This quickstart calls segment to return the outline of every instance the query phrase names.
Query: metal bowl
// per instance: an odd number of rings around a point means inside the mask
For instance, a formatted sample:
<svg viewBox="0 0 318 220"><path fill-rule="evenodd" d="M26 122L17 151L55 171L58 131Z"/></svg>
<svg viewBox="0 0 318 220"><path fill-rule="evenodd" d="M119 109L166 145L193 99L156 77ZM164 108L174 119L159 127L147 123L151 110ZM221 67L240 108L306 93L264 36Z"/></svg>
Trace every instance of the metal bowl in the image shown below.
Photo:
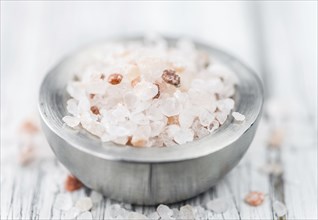
<svg viewBox="0 0 318 220"><path fill-rule="evenodd" d="M200 43L196 43L197 48L203 49L225 64L237 74L238 82L235 98L237 103L234 110L246 115L246 120L242 123L235 123L231 115L227 118L227 122L214 133L203 138L183 145L161 148L145 148L121 147L109 142L103 143L97 138L82 130L75 130L65 126L62 120L63 116L67 115L66 108L66 102L69 97L66 91L66 83L73 78L73 69L81 62L85 62L90 51L100 48L103 44L98 44L85 50L81 50L66 58L47 74L41 86L39 100L39 109L42 121L43 129L50 145L59 161L63 163L67 169L87 186L113 199L130 203L152 205L162 203L171 203L187 199L205 191L215 184L238 163L248 148L254 136L257 126L262 107L263 99L262 85L258 77L247 67L235 58L222 51ZM141 40L141 38L128 38L116 41ZM168 42L172 45L176 43L175 39L168 38Z"/></svg>

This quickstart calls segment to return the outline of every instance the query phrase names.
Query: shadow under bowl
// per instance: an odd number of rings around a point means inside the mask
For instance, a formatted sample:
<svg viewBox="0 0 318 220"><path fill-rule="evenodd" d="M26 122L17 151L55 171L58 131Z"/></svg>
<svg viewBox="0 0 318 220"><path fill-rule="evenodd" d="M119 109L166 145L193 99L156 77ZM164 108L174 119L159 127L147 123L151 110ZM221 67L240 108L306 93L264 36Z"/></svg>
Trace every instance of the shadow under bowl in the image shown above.
<svg viewBox="0 0 318 220"><path fill-rule="evenodd" d="M64 125L62 118L67 115L66 102L69 97L66 91L66 86L73 76L73 70L79 63L88 62L88 55L102 47L104 43L100 43L75 53L62 61L47 74L41 85L39 100L39 108L44 132L50 145L59 161L75 176L87 186L113 199L129 203L145 205L153 205L161 203L171 203L187 199L205 191L215 184L238 163L250 145L254 136L262 109L263 99L262 85L258 77L247 67L235 58L220 50L200 43L195 43L197 47L211 53L215 58L223 63L235 73L238 79L235 98L236 102L235 110L245 115L247 119L241 123L235 123L230 115L225 123L216 132L201 139L185 144L171 147L159 148L146 148L120 147L110 142L103 143L97 138L80 129L75 130ZM120 41L141 40L140 37L115 40ZM167 38L168 43L172 45L176 44L176 39Z"/></svg>

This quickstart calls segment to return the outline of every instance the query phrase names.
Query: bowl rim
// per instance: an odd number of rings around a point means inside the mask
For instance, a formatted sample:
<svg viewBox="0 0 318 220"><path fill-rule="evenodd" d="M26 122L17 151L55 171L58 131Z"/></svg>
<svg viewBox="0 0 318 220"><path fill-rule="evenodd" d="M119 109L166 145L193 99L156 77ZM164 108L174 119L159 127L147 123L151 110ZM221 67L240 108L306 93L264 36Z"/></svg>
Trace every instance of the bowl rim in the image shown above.
<svg viewBox="0 0 318 220"><path fill-rule="evenodd" d="M238 84L237 91L240 91L240 99L235 110L245 115L247 119L242 123L232 123L233 118L230 114L225 124L220 127L217 131L202 138L185 144L168 147L154 147L136 148L128 146L119 146L111 142L102 143L98 138L85 132L79 132L73 129L63 125L62 118L56 117L55 111L60 111L59 106L54 97L51 96L58 92L58 88L56 77L60 77L64 66L73 60L78 54L105 43L114 42L140 41L145 38L138 36L131 37L122 37L112 38L90 44L79 49L64 58L47 73L42 82L40 89L38 106L41 119L44 125L48 127L50 131L68 143L69 146L96 157L109 160L144 163L161 163L188 160L205 156L223 149L234 143L256 123L261 113L264 99L262 82L255 72L248 67L235 57L221 50L207 44L192 40L196 47L207 51L219 59L232 69L239 80L245 79ZM179 38L163 37L170 44L174 44ZM65 87L63 93L67 93ZM240 89L244 88L243 94Z"/></svg>

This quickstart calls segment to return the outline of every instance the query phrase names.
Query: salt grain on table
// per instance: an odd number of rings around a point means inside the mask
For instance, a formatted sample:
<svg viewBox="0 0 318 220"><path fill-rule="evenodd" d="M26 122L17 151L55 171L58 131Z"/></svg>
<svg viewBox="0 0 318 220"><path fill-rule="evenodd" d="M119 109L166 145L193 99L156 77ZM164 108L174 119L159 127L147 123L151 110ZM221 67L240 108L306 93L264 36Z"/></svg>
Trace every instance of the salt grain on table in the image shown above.
<svg viewBox="0 0 318 220"><path fill-rule="evenodd" d="M180 214L179 212L180 219L193 220L195 219L193 207L189 205L184 205L186 206L182 206L180 209Z"/></svg>
<svg viewBox="0 0 318 220"><path fill-rule="evenodd" d="M287 215L287 209L285 205L279 201L275 201L273 204L273 208L275 213L278 217L282 217L286 215Z"/></svg>
<svg viewBox="0 0 318 220"><path fill-rule="evenodd" d="M156 212L152 212L154 213L150 213L148 216L149 219L152 220L159 220L160 218L159 214Z"/></svg>
<svg viewBox="0 0 318 220"><path fill-rule="evenodd" d="M191 42L183 43L178 42L175 47L165 47L164 40L160 39L152 44L146 44L133 42L123 45L119 43L109 43L106 50L100 49L99 53L105 55L103 61L99 59L94 60L94 54L89 55L93 60L89 65L77 66L78 80L69 82L66 89L72 98L67 101L67 111L71 114L64 117L63 121L71 127L81 127L94 135L98 136L103 142L110 141L120 145L131 145L135 147L172 146L176 144L184 144L205 136L213 132L223 124L234 107L233 95L235 90L236 79L233 73L227 68L213 60L210 55L197 49ZM238 121L242 121L244 116L233 114ZM169 132L168 126L175 125L175 132Z"/></svg>
<svg viewBox="0 0 318 220"><path fill-rule="evenodd" d="M256 191L251 191L253 192L249 192L245 197L244 201L251 206L258 206L262 204L265 198L265 197L264 193Z"/></svg>
<svg viewBox="0 0 318 220"><path fill-rule="evenodd" d="M79 210L83 212L85 211L89 211L93 206L93 204L91 198L87 197L82 197L84 198L81 198L76 202L75 207L79 209Z"/></svg>
<svg viewBox="0 0 318 220"><path fill-rule="evenodd" d="M173 212L168 206L161 204L157 207L157 211L159 215L162 219L171 219L171 218L173 214Z"/></svg>

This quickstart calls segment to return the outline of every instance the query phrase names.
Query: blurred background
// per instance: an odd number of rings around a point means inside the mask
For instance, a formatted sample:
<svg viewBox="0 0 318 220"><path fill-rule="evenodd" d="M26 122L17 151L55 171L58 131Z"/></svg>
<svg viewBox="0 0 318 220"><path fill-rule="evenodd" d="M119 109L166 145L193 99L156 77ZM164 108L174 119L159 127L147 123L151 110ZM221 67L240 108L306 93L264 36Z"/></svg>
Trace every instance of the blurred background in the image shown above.
<svg viewBox="0 0 318 220"><path fill-rule="evenodd" d="M305 145L303 141L312 147L317 148L317 15L317 1L195 1L171 1L91 1L1 1L1 157L3 161L17 151L13 146L17 128L24 118L37 115L37 100L40 83L46 73L60 60L66 55L79 47L92 42L114 36L135 35L144 35L150 33L156 33L164 35L190 38L213 45L230 53L237 57L257 72L263 80L266 98L266 106L265 116L275 117L276 112L279 118L286 113L295 118L293 122L294 132L298 134L298 140L294 144ZM315 150L310 158L300 160L311 160L310 165L313 184L317 187L317 158ZM318 193L313 188L313 201ZM311 203L305 210L314 210ZM6 183L5 178L1 174L1 183ZM8 210L5 204L3 210ZM317 209L312 213L317 214Z"/></svg>

